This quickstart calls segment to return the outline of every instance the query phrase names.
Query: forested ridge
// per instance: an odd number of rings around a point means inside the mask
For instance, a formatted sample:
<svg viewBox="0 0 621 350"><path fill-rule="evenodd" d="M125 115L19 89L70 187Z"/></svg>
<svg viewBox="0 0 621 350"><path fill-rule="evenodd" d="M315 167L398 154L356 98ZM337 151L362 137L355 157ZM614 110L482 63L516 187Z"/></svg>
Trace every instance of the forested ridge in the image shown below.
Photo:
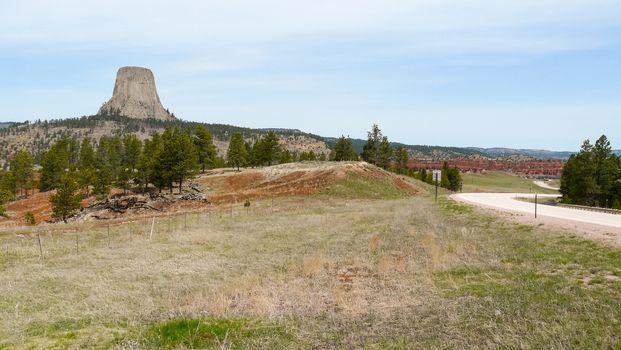
<svg viewBox="0 0 621 350"><path fill-rule="evenodd" d="M423 170L417 172L408 166L409 154L403 146L395 150L376 124L372 126L361 155L355 150L351 139L343 136L336 140L329 155L312 151L292 152L282 147L280 137L283 131L261 129L261 133L250 138L241 131L254 129L217 129L224 135L229 134L228 147L225 157L218 155L212 132L202 123L176 123L153 121L151 122L167 126L162 133L154 132L144 140L132 133L121 135L105 135L96 140L86 137L81 138L62 135L41 153L38 160L25 149L19 150L8 163L8 168L0 172L0 215L5 215L3 204L7 201L28 196L28 189L37 188L41 191L57 191L49 198L53 205L54 217L65 221L79 209L81 199L91 196L107 198L113 188L121 189L124 193L153 191L173 193L177 189L181 194L183 184L196 175L209 169L225 167L259 167L301 161L353 161L362 159L379 167L401 174L416 177L431 184L431 176ZM445 164L440 185L455 191L461 187L461 177L456 168L452 169ZM86 127L97 122L96 118L81 118L70 121L62 121L77 128ZM39 163L39 169L35 171L35 163Z"/></svg>
<svg viewBox="0 0 621 350"><path fill-rule="evenodd" d="M154 128L159 129L164 129L174 127L185 129L202 125L208 129L213 136L219 139L226 140L234 133L242 133L246 135L263 135L271 131L277 132L278 134L287 136L292 135L303 135L320 140L324 140L321 136L309 133L306 133L296 129L274 128L249 128L223 124L217 124L188 121L178 119L174 120L141 119L137 119L114 114L85 116L73 118L45 120L37 120L33 122L28 121L21 123L11 123L0 129L0 136L4 136L17 132L34 125L40 125L44 128L49 128L62 127L71 129L86 128L94 128L107 121L119 123L120 129L115 133L122 134L131 133L143 131Z"/></svg>
<svg viewBox="0 0 621 350"><path fill-rule="evenodd" d="M114 114L105 114L75 118L47 120L38 120L31 122L5 124L0 130L0 159L8 159L21 149L29 150L37 163L41 161L41 155L56 141L62 138L76 138L80 139L89 138L96 141L103 136L123 136L129 134L136 134L143 140L155 132L161 133L168 128L190 129L203 126L212 134L215 140L225 142L229 140L232 134L241 133L248 139L256 140L272 130L282 137L303 137L323 143L323 137L293 129L271 128L248 128L222 124L213 124L179 120L164 121L153 119L136 119ZM5 162L1 165L9 165Z"/></svg>

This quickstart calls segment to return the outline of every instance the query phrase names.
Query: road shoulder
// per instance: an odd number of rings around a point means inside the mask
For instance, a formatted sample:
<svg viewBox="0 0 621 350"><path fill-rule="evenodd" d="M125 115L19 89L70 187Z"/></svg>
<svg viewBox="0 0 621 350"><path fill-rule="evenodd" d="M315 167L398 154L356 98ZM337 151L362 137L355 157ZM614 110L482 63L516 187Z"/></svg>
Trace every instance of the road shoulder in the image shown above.
<svg viewBox="0 0 621 350"><path fill-rule="evenodd" d="M449 198L454 201L471 205L483 212L489 214L499 217L511 222L536 226L541 226L573 232L586 239L595 240L617 247L621 247L621 229L613 227L576 221L572 221L545 216L539 216L535 219L533 215L507 209L501 209L488 205L482 204L464 199L457 195L451 195Z"/></svg>

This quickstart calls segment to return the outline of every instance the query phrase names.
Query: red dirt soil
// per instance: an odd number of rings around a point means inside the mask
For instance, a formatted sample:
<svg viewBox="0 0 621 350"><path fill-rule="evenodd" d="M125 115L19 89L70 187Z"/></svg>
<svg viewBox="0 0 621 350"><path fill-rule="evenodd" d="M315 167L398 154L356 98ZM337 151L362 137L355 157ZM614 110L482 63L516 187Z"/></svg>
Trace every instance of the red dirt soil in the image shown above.
<svg viewBox="0 0 621 350"><path fill-rule="evenodd" d="M190 182L200 184L203 188L203 193L208 196L209 202L216 205L226 203L242 202L249 199L290 196L301 196L312 195L328 188L332 185L346 179L350 176L361 176L373 178L391 180L395 187L409 194L420 193L422 189L398 176L363 162L305 162L286 164L257 169L248 169L238 172L231 169L216 169L200 175ZM29 211L34 213L37 224L47 222L52 219L52 207L48 199L54 191L40 193L36 192L26 198L7 204L8 219L0 219L0 228L9 228L27 225L24 218L25 213ZM179 200L166 207L165 212L158 212L157 216L200 210L204 209L207 204L200 202ZM112 215L115 219L129 220L153 215L152 212ZM88 197L81 202L85 208L94 197ZM119 190L113 190L112 196L119 196L123 192Z"/></svg>
<svg viewBox="0 0 621 350"><path fill-rule="evenodd" d="M392 179L396 187L413 195L421 190L417 187L393 174L366 163L332 163L310 162L308 163L300 163L286 164L260 169L251 169L240 172L226 172L220 171L212 172L200 177L195 181L208 188L209 201L215 204L241 201L246 199L279 196L294 196L315 194L327 188L332 184L345 180L349 176L354 175L378 178Z"/></svg>
<svg viewBox="0 0 621 350"><path fill-rule="evenodd" d="M24 217L28 211L33 212L37 223L46 221L51 219L52 211L52 207L49 201L49 197L54 193L50 191L41 193L37 192L28 196L27 198L21 199L13 202L7 203L6 207L9 218L0 221L3 227L7 227L22 226L26 224Z"/></svg>
<svg viewBox="0 0 621 350"><path fill-rule="evenodd" d="M54 191L40 192L38 190L34 190L27 198L23 198L6 204L8 218L0 219L0 227L4 228L17 227L26 225L25 214L30 211L34 214L36 223L41 223L49 221L52 219L52 206L50 202L50 197L55 193ZM82 201L82 206L86 206L90 198L87 198Z"/></svg>

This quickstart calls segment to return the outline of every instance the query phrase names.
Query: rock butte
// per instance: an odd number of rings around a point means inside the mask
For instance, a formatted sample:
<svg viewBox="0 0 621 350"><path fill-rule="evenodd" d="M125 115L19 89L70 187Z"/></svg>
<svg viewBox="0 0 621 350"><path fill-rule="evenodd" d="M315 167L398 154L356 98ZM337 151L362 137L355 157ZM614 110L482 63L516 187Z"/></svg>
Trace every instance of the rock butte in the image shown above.
<svg viewBox="0 0 621 350"><path fill-rule="evenodd" d="M155 82L153 73L148 69L140 67L123 67L118 70L112 98L100 108L99 114L113 114L117 113L130 118L143 119L152 118L160 120L173 120L174 118L162 105L156 90Z"/></svg>

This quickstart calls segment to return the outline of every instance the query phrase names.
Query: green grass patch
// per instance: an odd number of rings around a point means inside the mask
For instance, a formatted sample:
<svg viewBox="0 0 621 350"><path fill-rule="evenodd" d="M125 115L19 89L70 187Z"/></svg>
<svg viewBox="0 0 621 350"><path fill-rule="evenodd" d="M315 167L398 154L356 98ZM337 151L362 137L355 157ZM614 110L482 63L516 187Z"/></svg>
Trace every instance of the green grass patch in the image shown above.
<svg viewBox="0 0 621 350"><path fill-rule="evenodd" d="M452 214L469 214L473 212L473 207L470 205L465 204L457 202L452 200L448 200L442 199L441 201L442 205L441 207L445 213Z"/></svg>
<svg viewBox="0 0 621 350"><path fill-rule="evenodd" d="M167 349L188 348L219 348L225 346L229 348L245 348L256 342L278 344L279 347L289 342L290 336L281 326L264 321L242 318L219 319L213 318L203 319L178 319L153 325L148 328L142 341L145 346Z"/></svg>
<svg viewBox="0 0 621 350"><path fill-rule="evenodd" d="M550 198L542 197L544 198L539 198L537 199L537 203L541 205L547 205L554 206L556 205L561 201L557 198ZM535 198L518 197L514 198L519 201L531 203L535 204Z"/></svg>
<svg viewBox="0 0 621 350"><path fill-rule="evenodd" d="M540 187L534 184L532 179L528 179L512 174L504 172L490 171L491 172L475 173L466 173L462 174L463 182L463 192L509 192L532 193L555 194L559 192L557 191Z"/></svg>
<svg viewBox="0 0 621 350"><path fill-rule="evenodd" d="M343 181L332 185L327 189L321 192L321 195L332 197L343 198L381 199L394 199L403 198L409 196L407 192L397 187L390 178L375 178L367 176L351 175Z"/></svg>
<svg viewBox="0 0 621 350"><path fill-rule="evenodd" d="M434 282L443 293L448 304L455 303L471 311L467 313L459 313L454 324L460 334L470 334L493 342L495 337L488 337L489 333L503 334L496 345L507 348L520 347L526 344L534 348L618 348L621 344L621 305L618 301L621 283L610 276L616 276L621 270L621 251L598 242L577 238L561 232L551 232L535 226L519 224L509 224L497 219L487 229L486 245L492 249L483 252L478 264L474 265L457 267L434 273ZM479 225L486 215L470 214L466 218L472 226ZM453 212L448 202L442 206L446 216Z"/></svg>
<svg viewBox="0 0 621 350"><path fill-rule="evenodd" d="M32 322L27 328L26 333L31 336L46 335L49 337L55 337L59 335L71 333L74 334L75 332L90 326L92 321L91 319L86 318L84 319L63 319L50 323L39 321Z"/></svg>

